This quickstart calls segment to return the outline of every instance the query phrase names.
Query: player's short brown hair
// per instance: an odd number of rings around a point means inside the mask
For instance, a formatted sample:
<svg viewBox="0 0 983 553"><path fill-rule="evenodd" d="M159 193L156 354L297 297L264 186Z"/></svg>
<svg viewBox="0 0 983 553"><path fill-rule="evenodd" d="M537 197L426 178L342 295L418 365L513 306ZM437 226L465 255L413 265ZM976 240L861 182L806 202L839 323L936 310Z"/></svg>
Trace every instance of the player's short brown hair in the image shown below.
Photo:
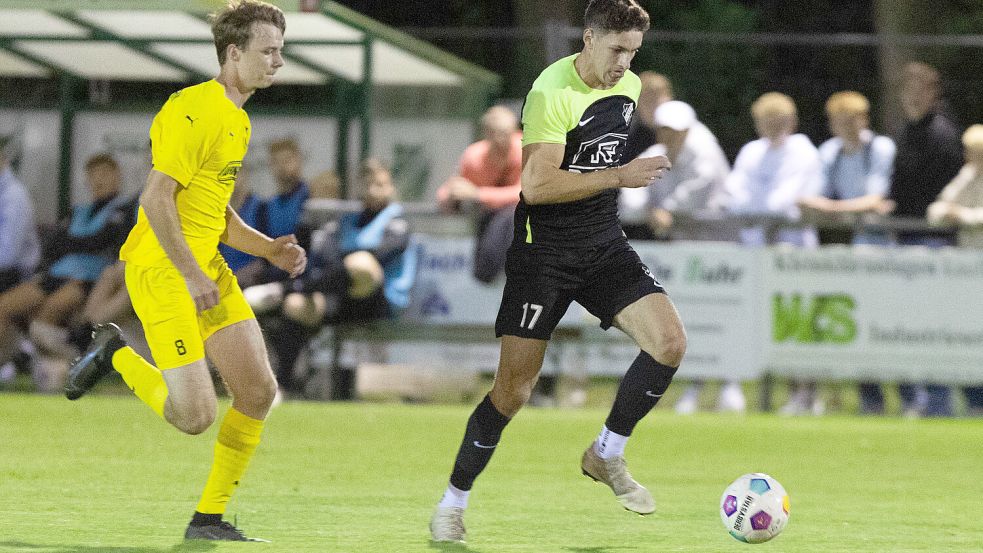
<svg viewBox="0 0 983 553"><path fill-rule="evenodd" d="M590 0L587 5L584 18L585 28L590 28L599 31L608 32L647 31L650 26L650 19L648 13L634 0Z"/></svg>
<svg viewBox="0 0 983 553"><path fill-rule="evenodd" d="M115 170L119 171L119 165L115 158L110 153L100 153L90 157L85 164L85 170L90 171L96 167L103 165L107 166Z"/></svg>
<svg viewBox="0 0 983 553"><path fill-rule="evenodd" d="M852 91L841 91L833 94L828 98L825 108L828 116L840 114L850 116L865 115L869 115L870 105L866 97L858 92Z"/></svg>
<svg viewBox="0 0 983 553"><path fill-rule="evenodd" d="M283 34L285 30L285 18L281 9L273 5L257 0L229 0L225 8L211 15L212 31L220 65L224 64L226 60L226 52L229 45L233 44L242 49L246 48L251 37L253 22L268 23L276 26Z"/></svg>

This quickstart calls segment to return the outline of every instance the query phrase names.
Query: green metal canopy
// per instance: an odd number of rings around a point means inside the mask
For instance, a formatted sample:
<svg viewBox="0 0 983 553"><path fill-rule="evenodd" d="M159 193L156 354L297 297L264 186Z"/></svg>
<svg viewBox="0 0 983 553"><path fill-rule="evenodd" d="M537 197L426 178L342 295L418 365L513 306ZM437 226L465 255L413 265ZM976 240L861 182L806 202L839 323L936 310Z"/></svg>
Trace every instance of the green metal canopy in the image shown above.
<svg viewBox="0 0 983 553"><path fill-rule="evenodd" d="M89 107L71 96L71 88L77 82L194 83L213 77L219 71L207 14L225 2L198 0L180 0L164 2L125 0L53 0L41 3L31 0L0 0L0 79L55 79L61 82L62 139L60 212L68 209L68 186L72 125L75 112ZM334 87L341 99L323 94L325 105L317 113L338 117L338 173L347 174L347 139L351 123L359 123L363 157L370 150L372 113L396 102L373 102L373 97L404 94L406 90L442 91L459 104L458 111L475 118L499 91L501 79L496 75L330 1L324 2L319 11L295 12L297 2L272 1L285 10L287 27L284 55L288 63L277 73L277 83L305 87Z"/></svg>

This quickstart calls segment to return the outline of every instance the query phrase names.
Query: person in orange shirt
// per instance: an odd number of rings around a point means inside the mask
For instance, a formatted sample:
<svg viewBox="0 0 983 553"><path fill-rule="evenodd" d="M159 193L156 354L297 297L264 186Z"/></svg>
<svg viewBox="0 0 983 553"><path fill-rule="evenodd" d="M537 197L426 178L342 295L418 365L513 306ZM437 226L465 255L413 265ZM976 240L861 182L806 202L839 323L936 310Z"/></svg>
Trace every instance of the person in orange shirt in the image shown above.
<svg viewBox="0 0 983 553"><path fill-rule="evenodd" d="M521 190L520 179L522 159L521 135L515 114L504 106L494 106L485 113L481 120L484 139L470 145L461 156L458 174L448 179L437 191L438 202L442 210L449 213L468 211L470 207L478 207L478 214L473 274L481 282L490 283L500 274L505 262L505 253L512 240L514 211Z"/></svg>

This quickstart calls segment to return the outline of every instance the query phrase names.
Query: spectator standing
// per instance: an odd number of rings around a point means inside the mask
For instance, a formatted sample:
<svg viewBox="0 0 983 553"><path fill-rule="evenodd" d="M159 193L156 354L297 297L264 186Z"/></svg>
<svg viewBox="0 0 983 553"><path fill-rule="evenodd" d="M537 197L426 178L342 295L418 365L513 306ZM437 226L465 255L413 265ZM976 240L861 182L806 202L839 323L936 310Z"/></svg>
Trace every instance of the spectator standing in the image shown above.
<svg viewBox="0 0 983 553"><path fill-rule="evenodd" d="M814 212L822 218L843 214L882 213L890 184L896 150L893 140L885 136L877 135L870 129L869 115L870 105L866 97L856 91L842 91L832 94L825 105L830 128L834 136L822 144L819 149L823 172L823 186L820 195L803 198L798 203L804 214ZM859 382L860 412L866 414L878 414L884 412L884 397L877 382ZM855 236L851 233L833 232L820 232L821 243L885 244L886 240L883 236L867 233Z"/></svg>
<svg viewBox="0 0 983 553"><path fill-rule="evenodd" d="M697 212L717 209L730 166L714 134L698 120L695 110L687 103L676 100L664 101L655 109L653 123L657 130L658 144L643 152L639 158L665 154L672 164L672 169L658 182L648 187L649 197L649 225L656 236L668 237L673 226L673 212ZM721 411L743 412L747 405L739 381L727 381L720 391L716 408ZM699 394L705 382L698 380L690 384L675 405L676 413L691 414L697 410ZM694 235L686 238L699 238Z"/></svg>
<svg viewBox="0 0 983 553"><path fill-rule="evenodd" d="M928 207L960 170L963 160L958 127L941 109L941 77L936 69L922 62L909 62L903 69L901 88L901 104L906 122L896 137L897 153L891 185L885 210L893 207L893 216L925 219ZM908 383L901 383L898 390L905 415L949 416L953 414L952 395L949 387L931 384L916 386ZM910 231L897 233L897 244L902 245L917 245L933 247L950 245L955 241L948 231Z"/></svg>
<svg viewBox="0 0 983 553"><path fill-rule="evenodd" d="M40 245L34 219L34 212L30 196L23 184L18 180L10 166L5 150L10 141L9 137L0 137L0 293L12 288L33 273L40 259Z"/></svg>
<svg viewBox="0 0 983 553"><path fill-rule="evenodd" d="M965 152L966 163L954 179L943 190L936 201L927 208L928 221L933 224L946 223L960 225L958 246L983 249L983 125L977 124L967 129L962 138ZM983 416L983 386L964 387L968 415Z"/></svg>
<svg viewBox="0 0 983 553"><path fill-rule="evenodd" d="M759 138L743 146L739 152L732 171L726 180L724 205L727 210L737 215L770 216L797 219L800 214L796 203L800 198L817 195L821 187L821 172L818 151L805 134L795 133L797 126L797 111L793 100L785 94L770 91L758 98L752 105L751 111ZM763 245L769 242L779 242L802 246L815 246L817 242L815 234L811 229L777 229L774 240L768 239L769 232L762 226L755 226L741 231L741 242L747 245Z"/></svg>
<svg viewBox="0 0 983 553"><path fill-rule="evenodd" d="M673 99L672 84L666 76L652 71L644 71L638 75L641 82L641 90L635 113L629 126L628 139L623 159L625 163L640 156L644 152L657 145L659 141L654 115L655 111L660 105ZM646 188L624 188L619 191L618 206L619 216L624 232L629 239L651 240L656 238L648 223L649 194ZM650 153L646 155L662 155L662 152Z"/></svg>
<svg viewBox="0 0 983 553"><path fill-rule="evenodd" d="M511 110L502 106L496 106L489 109L482 118L481 124L484 138L468 147L460 158L458 174L447 180L436 192L441 209L447 212L460 212L470 204L478 204L479 210L474 257L473 274L476 279L484 283L490 283L501 273L505 262L505 253L512 239L514 209L519 199L522 156L521 139L516 116Z"/></svg>
<svg viewBox="0 0 983 553"><path fill-rule="evenodd" d="M797 125L797 111L793 100L783 93L768 92L759 97L752 105L751 111L759 138L743 146L735 161L734 167L725 184L726 194L724 202L727 210L738 215L782 217L788 220L798 219L800 213L797 203L801 198L818 195L822 185L822 174L818 150L805 135L795 132ZM774 242L785 243L802 247L814 247L817 243L816 233L811 229L767 229L763 226L752 226L741 231L741 243L750 246L759 246ZM797 414L810 409L815 413L822 412L822 405L816 401L816 381L805 382L793 380L790 400L781 410L788 414Z"/></svg>
<svg viewBox="0 0 983 553"><path fill-rule="evenodd" d="M832 94L825 105L830 129L834 136L822 144L819 149L822 166L822 188L819 195L802 198L799 202L800 209L814 211L822 215L832 215L848 213L857 214L882 211L885 205L884 199L888 193L895 160L896 148L892 138L875 134L870 128L869 116L870 106L866 97L856 91L843 91ZM875 236L863 235L852 239L852 243L884 242Z"/></svg>
<svg viewBox="0 0 983 553"><path fill-rule="evenodd" d="M716 211L720 208L726 179L730 171L730 165L714 134L698 120L694 109L684 102L673 100L662 104L655 110L655 121L659 144L642 153L641 157L665 154L673 164L673 170L656 184L649 187L649 223L656 235L667 235L673 227L672 212Z"/></svg>

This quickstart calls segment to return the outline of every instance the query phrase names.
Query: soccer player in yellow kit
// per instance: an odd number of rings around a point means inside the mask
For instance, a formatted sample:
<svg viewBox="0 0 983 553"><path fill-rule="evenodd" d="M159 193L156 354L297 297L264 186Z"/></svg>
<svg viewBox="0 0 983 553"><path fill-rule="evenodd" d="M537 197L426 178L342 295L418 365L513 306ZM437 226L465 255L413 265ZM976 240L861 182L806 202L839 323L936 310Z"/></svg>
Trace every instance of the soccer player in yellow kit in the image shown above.
<svg viewBox="0 0 983 553"><path fill-rule="evenodd" d="M212 468L200 501L185 534L186 539L252 541L233 525L222 520L228 501L253 455L277 388L259 326L236 281L217 248L220 241L245 252L263 258L296 277L306 268L306 254L292 235L271 239L245 224L228 204L249 142L250 122L242 106L257 89L269 87L282 63L284 16L279 8L254 0L231 0L225 8L213 16L212 28L221 69L217 78L173 94L154 119L150 132L154 165L141 198L138 219L119 255L126 264L125 279L135 310L142 323L157 367L147 362L124 342L117 326L110 324L96 328L91 347L71 366L65 394L71 399L77 399L114 368L138 397L173 426L189 434L201 434L215 421L217 407L216 395L205 357L212 359L234 400L221 423Z"/></svg>

